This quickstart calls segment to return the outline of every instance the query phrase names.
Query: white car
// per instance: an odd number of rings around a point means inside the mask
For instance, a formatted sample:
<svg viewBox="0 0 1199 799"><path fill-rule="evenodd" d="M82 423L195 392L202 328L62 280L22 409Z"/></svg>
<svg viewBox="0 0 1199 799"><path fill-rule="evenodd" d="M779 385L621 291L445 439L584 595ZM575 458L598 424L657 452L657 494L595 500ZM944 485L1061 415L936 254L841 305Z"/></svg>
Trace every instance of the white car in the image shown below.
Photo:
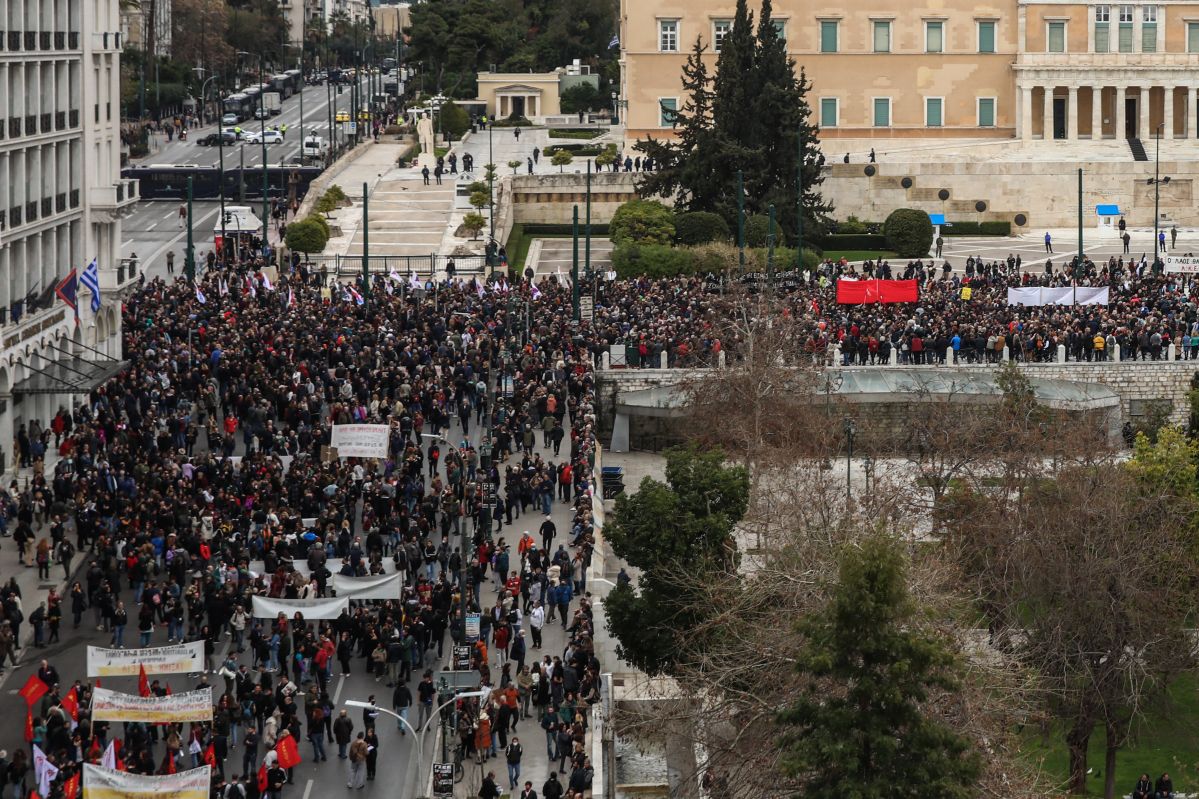
<svg viewBox="0 0 1199 799"><path fill-rule="evenodd" d="M249 131L244 134L244 140L249 144L258 144L264 142L269 145L283 142L283 138L282 133L276 130L269 129L265 131Z"/></svg>

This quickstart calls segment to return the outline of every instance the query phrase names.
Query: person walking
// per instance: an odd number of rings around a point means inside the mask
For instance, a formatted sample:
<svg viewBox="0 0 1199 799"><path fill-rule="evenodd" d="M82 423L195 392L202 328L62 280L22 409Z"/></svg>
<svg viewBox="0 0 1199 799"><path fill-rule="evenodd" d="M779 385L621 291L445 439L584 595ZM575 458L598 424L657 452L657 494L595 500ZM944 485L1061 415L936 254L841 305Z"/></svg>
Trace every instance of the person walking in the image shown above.
<svg viewBox="0 0 1199 799"><path fill-rule="evenodd" d="M1166 232L1162 229L1158 234L1158 241L1159 249L1162 253L1166 251Z"/></svg>
<svg viewBox="0 0 1199 799"><path fill-rule="evenodd" d="M1178 230L1176 225L1172 225L1170 232L1170 249L1172 250L1176 248L1176 243L1178 235Z"/></svg>
<svg viewBox="0 0 1199 799"><path fill-rule="evenodd" d="M421 171L422 176L424 185L430 185L430 171L428 167L424 166Z"/></svg>
<svg viewBox="0 0 1199 799"><path fill-rule="evenodd" d="M935 257L939 258L942 257L942 250L944 241L942 236L939 233L935 241Z"/></svg>
<svg viewBox="0 0 1199 799"><path fill-rule="evenodd" d="M185 225L187 217L187 203L181 203L178 210L178 228L182 230Z"/></svg>
<svg viewBox="0 0 1199 799"><path fill-rule="evenodd" d="M175 271L175 254L173 250L167 252L166 259L167 270L169 275L174 275Z"/></svg>
<svg viewBox="0 0 1199 799"><path fill-rule="evenodd" d="M338 747L338 758L343 760L347 758L347 749L351 742L354 726L352 720L348 717L346 709L342 709L339 714L338 718L333 722L332 726L334 737Z"/></svg>
<svg viewBox="0 0 1199 799"><path fill-rule="evenodd" d="M505 750L505 754L507 765L510 791L516 789L521 772L521 759L523 755L523 749L517 736L513 736L509 742Z"/></svg>
<svg viewBox="0 0 1199 799"><path fill-rule="evenodd" d="M348 779L346 788L361 789L365 787L366 767L366 761L368 753L368 749L364 732L359 732L356 739L349 749Z"/></svg>
<svg viewBox="0 0 1199 799"><path fill-rule="evenodd" d="M515 127L514 130L514 137L516 141L519 141L520 135L521 132L519 127Z"/></svg>
<svg viewBox="0 0 1199 799"><path fill-rule="evenodd" d="M1048 231L1045 233L1044 240L1045 252L1051 254L1053 253L1052 244L1052 240L1051 235Z"/></svg>

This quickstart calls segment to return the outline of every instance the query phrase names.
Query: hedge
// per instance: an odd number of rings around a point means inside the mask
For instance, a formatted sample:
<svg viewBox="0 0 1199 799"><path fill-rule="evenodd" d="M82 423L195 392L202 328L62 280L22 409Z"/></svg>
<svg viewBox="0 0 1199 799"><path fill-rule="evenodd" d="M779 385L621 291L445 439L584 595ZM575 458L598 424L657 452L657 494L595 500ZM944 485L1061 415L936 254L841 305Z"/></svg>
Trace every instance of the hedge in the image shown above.
<svg viewBox="0 0 1199 799"><path fill-rule="evenodd" d="M852 250L885 251L890 249L887 244L886 237L880 234L831 234L824 237L820 242L823 249L828 250Z"/></svg>
<svg viewBox="0 0 1199 799"><path fill-rule="evenodd" d="M685 212L676 215L675 224L675 237L676 243L684 245L694 245L712 242L729 242L731 237L730 229L724 218L713 212Z"/></svg>
<svg viewBox="0 0 1199 799"><path fill-rule="evenodd" d="M696 259L689 250L660 245L625 244L614 249L612 255L612 265L619 278L629 278L643 276L658 278L693 273L696 268Z"/></svg>
<svg viewBox="0 0 1199 799"><path fill-rule="evenodd" d="M551 157L556 153L560 151L566 151L577 157L592 157L600 154L604 149L596 144L569 143L567 144L559 144L547 145L542 152L546 157Z"/></svg>
<svg viewBox="0 0 1199 799"><path fill-rule="evenodd" d="M621 279L645 276L656 278L690 275L722 274L735 269L738 257L737 248L731 245L714 243L692 247L671 247L663 245L626 244L615 248L612 255L612 266ZM766 248L754 248L746 251L746 270L762 272L766 271L768 254ZM793 248L776 248L774 256L775 271L781 272L794 269L796 254ZM804 269L813 270L821 261L815 252L805 249L803 261Z"/></svg>

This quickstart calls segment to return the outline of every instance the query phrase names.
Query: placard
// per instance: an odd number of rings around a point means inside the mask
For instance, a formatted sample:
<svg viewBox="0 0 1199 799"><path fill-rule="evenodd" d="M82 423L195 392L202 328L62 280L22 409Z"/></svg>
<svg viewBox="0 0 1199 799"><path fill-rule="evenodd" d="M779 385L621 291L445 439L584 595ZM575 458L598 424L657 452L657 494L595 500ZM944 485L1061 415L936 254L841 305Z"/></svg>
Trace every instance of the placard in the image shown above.
<svg viewBox="0 0 1199 799"><path fill-rule="evenodd" d="M342 611L348 609L349 598L345 597L326 599L275 599L259 596L253 596L253 618L275 619L281 612L290 620L298 611L307 620L337 619Z"/></svg>
<svg viewBox="0 0 1199 799"><path fill-rule="evenodd" d="M465 627L466 637L471 640L478 639L480 635L480 614L473 613L466 616Z"/></svg>
<svg viewBox="0 0 1199 799"><path fill-rule="evenodd" d="M336 592L339 598L344 597L356 600L373 600L400 599L402 584L401 574L394 573L382 575L357 577L352 577L335 574L332 579L333 588Z"/></svg>
<svg viewBox="0 0 1199 799"><path fill-rule="evenodd" d="M1165 260L1165 272L1170 273L1194 274L1199 273L1199 257L1191 256L1178 256L1168 255Z"/></svg>
<svg viewBox="0 0 1199 799"><path fill-rule="evenodd" d="M107 721L130 722L137 721L157 723L178 722L211 721L213 717L212 688L208 688L173 694L165 697L132 695L97 687L93 692L91 715L93 721Z"/></svg>
<svg viewBox="0 0 1199 799"><path fill-rule="evenodd" d="M384 424L377 425L369 424L339 424L332 427L331 446L336 449L340 458L358 457L383 459L387 457L389 438L389 426Z"/></svg>
<svg viewBox="0 0 1199 799"><path fill-rule="evenodd" d="M150 776L109 769L87 763L83 763L82 799L151 799L156 796L168 796L172 799L208 799L211 785L211 769L208 765L174 774Z"/></svg>
<svg viewBox="0 0 1199 799"><path fill-rule="evenodd" d="M143 668L147 674L195 673L204 671L204 645L203 640L166 646L134 649L110 649L92 646L87 647L87 677L138 676Z"/></svg>
<svg viewBox="0 0 1199 799"><path fill-rule="evenodd" d="M471 666L471 657L472 647L463 645L454 645L452 653L452 670L457 671L469 670Z"/></svg>
<svg viewBox="0 0 1199 799"><path fill-rule="evenodd" d="M450 797L453 795L454 775L454 763L436 762L433 765L433 792L436 797Z"/></svg>

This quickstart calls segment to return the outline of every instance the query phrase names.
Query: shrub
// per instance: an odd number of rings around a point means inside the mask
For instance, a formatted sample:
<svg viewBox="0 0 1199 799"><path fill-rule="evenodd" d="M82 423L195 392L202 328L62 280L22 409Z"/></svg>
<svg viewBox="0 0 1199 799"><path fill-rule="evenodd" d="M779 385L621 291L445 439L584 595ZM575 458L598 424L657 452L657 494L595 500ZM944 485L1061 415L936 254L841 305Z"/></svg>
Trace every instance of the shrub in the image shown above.
<svg viewBox="0 0 1199 799"><path fill-rule="evenodd" d="M573 156L569 151L563 150L559 150L553 154L551 161L551 165L556 165L560 167L560 172L564 172L564 166L570 164L573 160Z"/></svg>
<svg viewBox="0 0 1199 799"><path fill-rule="evenodd" d="M459 139L470 127L470 118L465 109L451 101L440 107L440 121L441 131L447 134L452 139Z"/></svg>
<svg viewBox="0 0 1199 799"><path fill-rule="evenodd" d="M334 199L328 191L319 197L314 205L314 209L321 214L327 214L332 212L339 207L339 203Z"/></svg>
<svg viewBox="0 0 1199 799"><path fill-rule="evenodd" d="M867 234L867 225L854 215L850 215L847 219L839 223L836 229L839 234Z"/></svg>
<svg viewBox="0 0 1199 799"><path fill-rule="evenodd" d="M655 244L626 243L613 250L612 261L613 268L621 279L642 276L654 278L669 277L696 272L697 261L690 250Z"/></svg>
<svg viewBox="0 0 1199 799"><path fill-rule="evenodd" d="M331 234L331 229L327 220L319 214L311 214L305 218L311 221L318 225L323 231L327 239Z"/></svg>
<svg viewBox="0 0 1199 799"><path fill-rule="evenodd" d="M604 130L597 128L584 128L580 129L572 128L551 128L548 132L549 138L562 138L588 140L596 138L602 134Z"/></svg>
<svg viewBox="0 0 1199 799"><path fill-rule="evenodd" d="M675 240L678 244L687 245L696 245L711 242L728 242L731 236L728 224L720 215L709 212L687 212L675 216Z"/></svg>
<svg viewBox="0 0 1199 799"><path fill-rule="evenodd" d="M868 234L838 234L827 235L822 241L823 248L829 250L871 250L884 251L889 249L886 237L882 235Z"/></svg>
<svg viewBox="0 0 1199 799"><path fill-rule="evenodd" d="M338 184L333 184L325 193L330 196L338 203L342 203L347 202L348 198L343 189Z"/></svg>
<svg viewBox="0 0 1199 799"><path fill-rule="evenodd" d="M700 274L719 274L730 271L736 271L739 267L739 252L736 246L725 241L707 243L689 248L695 261L695 273ZM749 257L747 252L747 264Z"/></svg>
<svg viewBox="0 0 1199 799"><path fill-rule="evenodd" d="M547 145L543 151L543 155L552 156L561 151L566 151L576 156L583 156L590 157L599 155L602 151L601 147L597 144L591 143L584 144L576 143L571 143L567 144L561 144Z"/></svg>
<svg viewBox="0 0 1199 799"><path fill-rule="evenodd" d="M474 194L480 192L487 194L489 190L489 186L487 182L482 180L477 180L470 183L467 188L468 194Z"/></svg>
<svg viewBox="0 0 1199 799"><path fill-rule="evenodd" d="M514 159L508 161L507 164L513 171L514 176L516 174L518 169L523 163L519 160Z"/></svg>
<svg viewBox="0 0 1199 799"><path fill-rule="evenodd" d="M481 209L489 204L490 198L486 191L479 191L470 193L469 202L475 209Z"/></svg>
<svg viewBox="0 0 1199 799"><path fill-rule="evenodd" d="M310 217L288 225L285 241L289 249L307 254L322 251L328 242L328 229L316 217Z"/></svg>
<svg viewBox="0 0 1199 799"><path fill-rule="evenodd" d="M471 238L475 239L486 224L485 218L480 213L467 213L463 219L463 226L468 232Z"/></svg>
<svg viewBox="0 0 1199 799"><path fill-rule="evenodd" d="M896 209L888 217L884 224L884 235L890 249L902 258L921 258L927 256L933 241L933 226L926 212L913 209Z"/></svg>
<svg viewBox="0 0 1199 799"><path fill-rule="evenodd" d="M769 217L764 213L747 216L745 223L745 237L747 247L766 247L769 230ZM775 243L776 249L784 245L786 241L785 235L776 217L775 226Z"/></svg>
<svg viewBox="0 0 1199 799"><path fill-rule="evenodd" d="M632 243L669 245L675 234L675 216L673 211L662 203L654 200L632 200L621 205L615 212L609 225L610 237L616 245Z"/></svg>

